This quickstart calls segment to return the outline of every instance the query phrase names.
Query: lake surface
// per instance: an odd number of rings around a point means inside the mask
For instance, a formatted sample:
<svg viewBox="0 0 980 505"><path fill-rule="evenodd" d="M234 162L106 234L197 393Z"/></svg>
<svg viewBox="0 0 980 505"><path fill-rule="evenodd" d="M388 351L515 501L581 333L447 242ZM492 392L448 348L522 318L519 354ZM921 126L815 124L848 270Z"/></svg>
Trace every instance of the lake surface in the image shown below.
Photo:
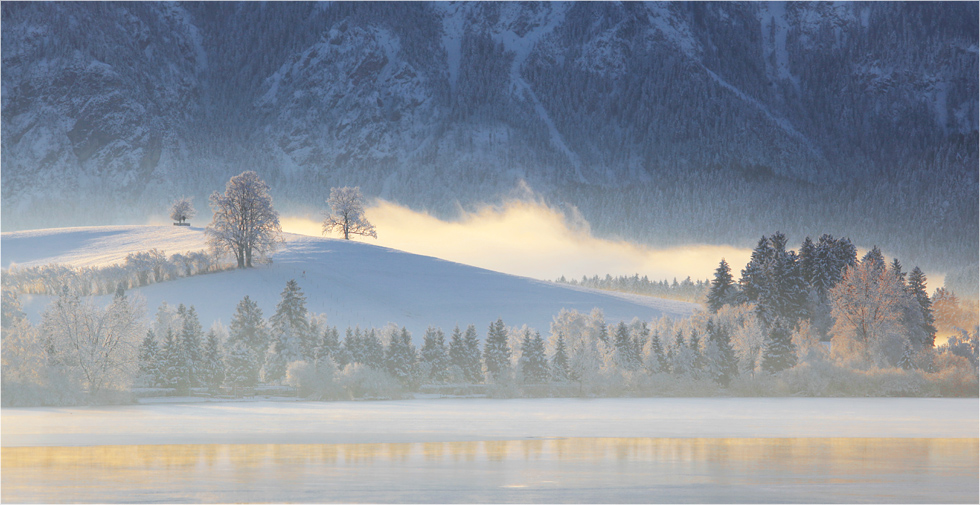
<svg viewBox="0 0 980 505"><path fill-rule="evenodd" d="M2 409L1 502L577 502L600 503L672 502L785 502L978 503L980 496L978 399L708 399L415 400L392 402L262 402L146 405L117 407Z"/></svg>
<svg viewBox="0 0 980 505"><path fill-rule="evenodd" d="M2 454L2 502L582 502L597 503L678 502L785 502L976 503L978 498L978 439L809 439L709 439L577 438L540 440L369 444L328 444L164 445L8 448Z"/></svg>

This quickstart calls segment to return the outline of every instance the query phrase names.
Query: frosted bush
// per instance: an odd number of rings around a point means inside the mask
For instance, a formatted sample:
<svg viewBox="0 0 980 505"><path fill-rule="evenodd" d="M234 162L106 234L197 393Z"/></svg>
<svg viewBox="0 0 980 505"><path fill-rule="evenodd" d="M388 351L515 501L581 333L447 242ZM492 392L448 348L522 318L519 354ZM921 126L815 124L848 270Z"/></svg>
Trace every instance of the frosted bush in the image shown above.
<svg viewBox="0 0 980 505"><path fill-rule="evenodd" d="M286 373L286 383L290 386L297 388L299 396L313 400L323 400L336 399L342 397L342 388L336 383L335 378L337 371L332 361L328 358L315 364L311 364L304 361L294 361L288 365Z"/></svg>
<svg viewBox="0 0 980 505"><path fill-rule="evenodd" d="M387 372L360 364L350 364L344 368L342 372L338 374L337 382L349 399L359 398L380 399L400 399L403 395L403 389L400 383Z"/></svg>
<svg viewBox="0 0 980 505"><path fill-rule="evenodd" d="M930 379L936 383L939 395L945 397L959 396L978 397L978 376L967 358L946 352L937 354L934 363L935 373L928 374Z"/></svg>

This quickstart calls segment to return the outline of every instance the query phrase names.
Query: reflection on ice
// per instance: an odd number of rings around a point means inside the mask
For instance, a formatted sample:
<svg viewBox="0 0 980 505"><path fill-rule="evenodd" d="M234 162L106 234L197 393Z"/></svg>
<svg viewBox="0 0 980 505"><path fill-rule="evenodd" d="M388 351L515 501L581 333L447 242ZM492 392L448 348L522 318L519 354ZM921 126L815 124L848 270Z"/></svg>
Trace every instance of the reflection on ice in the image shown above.
<svg viewBox="0 0 980 505"><path fill-rule="evenodd" d="M491 441L354 444L147 445L76 447L6 447L2 453L2 502L210 501L233 502L252 501L322 502L326 501L419 502L515 501L650 502L678 501L731 502L787 501L978 502L978 439L819 438L690 438L560 438Z"/></svg>

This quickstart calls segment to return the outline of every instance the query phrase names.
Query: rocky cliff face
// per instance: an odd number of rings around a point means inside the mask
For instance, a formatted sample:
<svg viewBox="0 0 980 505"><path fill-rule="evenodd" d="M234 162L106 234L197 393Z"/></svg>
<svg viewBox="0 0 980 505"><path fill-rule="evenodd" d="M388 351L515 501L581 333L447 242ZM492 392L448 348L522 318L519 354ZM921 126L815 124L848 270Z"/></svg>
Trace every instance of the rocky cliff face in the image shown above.
<svg viewBox="0 0 980 505"><path fill-rule="evenodd" d="M973 3L433 3L204 3L3 3L2 144L3 228L110 221L125 207L150 212L182 192L204 196L244 169L255 169L270 181L283 205L317 205L333 185L358 184L368 193L440 213L500 196L523 181L546 198L575 205L601 230L653 239L673 229L684 240L725 240L777 228L804 233L865 233L851 224L854 213L891 221L901 209L924 208L912 225L948 230L947 240L960 240L964 223L972 224L960 247L976 250L978 107L977 5ZM877 224L866 234L886 238L898 225ZM856 202L826 202L857 187ZM774 199L794 201L772 209Z"/></svg>

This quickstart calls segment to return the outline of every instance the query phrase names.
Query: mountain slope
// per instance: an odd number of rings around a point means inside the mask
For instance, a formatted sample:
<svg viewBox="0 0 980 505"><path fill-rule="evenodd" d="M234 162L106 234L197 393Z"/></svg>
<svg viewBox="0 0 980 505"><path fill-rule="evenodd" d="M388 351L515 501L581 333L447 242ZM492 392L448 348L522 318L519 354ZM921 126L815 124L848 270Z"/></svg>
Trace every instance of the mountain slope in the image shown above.
<svg viewBox="0 0 980 505"><path fill-rule="evenodd" d="M358 242L285 234L285 242L270 264L247 270L226 271L155 284L129 291L145 297L151 318L161 303L194 305L205 327L217 319L228 325L238 302L246 295L257 302L267 318L273 314L287 280L296 279L306 295L309 311L326 315L328 324L344 328L348 326L379 327L391 322L408 328L419 341L429 325L439 326L448 334L457 323L463 328L474 323L480 333L500 316L509 325L528 325L547 335L552 318L564 309L588 312L597 307L603 309L607 321L629 321L636 317L648 321L666 314L675 317L688 317L698 305L648 297L622 296L518 277ZM22 266L43 265L56 259L75 265L108 265L143 247L157 247L169 254L196 250L203 241L203 230L153 226L120 226L4 233L0 237L4 268L15 262ZM36 320L52 297L21 295L27 313Z"/></svg>
<svg viewBox="0 0 980 505"><path fill-rule="evenodd" d="M712 242L750 246L763 233L850 235L858 244L883 246L915 264L958 267L976 262L978 206L978 9L970 2L737 3L731 2L426 3L348 2L326 3L10 3L3 4L2 223L4 229L129 222L165 208L169 199L187 192L202 202L231 176L251 168L268 180L283 209L307 213L319 206L332 186L359 184L366 193L446 217L463 208L496 201L524 183L552 203L576 207L599 233L650 242Z"/></svg>

